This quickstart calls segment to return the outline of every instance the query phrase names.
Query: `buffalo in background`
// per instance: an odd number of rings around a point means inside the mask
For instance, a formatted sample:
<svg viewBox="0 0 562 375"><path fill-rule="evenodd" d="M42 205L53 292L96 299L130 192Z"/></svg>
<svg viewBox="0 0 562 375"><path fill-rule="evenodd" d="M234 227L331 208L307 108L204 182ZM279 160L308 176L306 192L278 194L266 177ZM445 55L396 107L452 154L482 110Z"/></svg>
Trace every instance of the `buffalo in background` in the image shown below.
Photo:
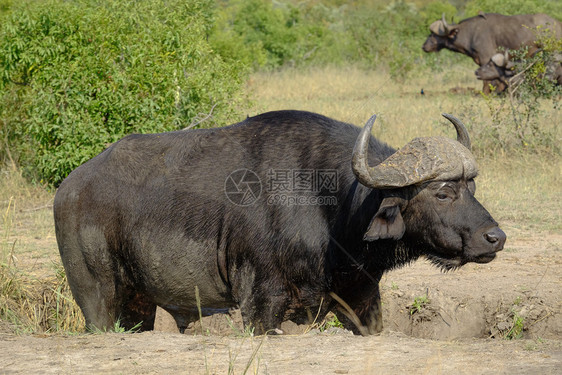
<svg viewBox="0 0 562 375"><path fill-rule="evenodd" d="M503 53L495 54L487 64L483 65L474 72L478 79L487 81L496 80L500 81L501 85L496 87L496 92L502 92L508 87L521 81L523 78L524 71L516 75L515 67L516 65L510 56L507 50ZM553 56L552 60L546 66L545 78L557 84L562 86L562 53L558 53Z"/></svg>
<svg viewBox="0 0 562 375"><path fill-rule="evenodd" d="M537 33L537 27L542 32L547 29L558 38L562 38L562 23L544 14L529 14L508 16L494 13L481 14L461 21L457 24L448 24L443 14L442 19L434 22L430 25L430 34L421 48L426 52L437 52L444 48L470 56L479 67L488 64L494 55L503 50L516 50L527 46L529 55L535 53L539 48L536 43ZM489 84L496 86L504 83L500 81L484 80L483 90L486 94L490 92Z"/></svg>

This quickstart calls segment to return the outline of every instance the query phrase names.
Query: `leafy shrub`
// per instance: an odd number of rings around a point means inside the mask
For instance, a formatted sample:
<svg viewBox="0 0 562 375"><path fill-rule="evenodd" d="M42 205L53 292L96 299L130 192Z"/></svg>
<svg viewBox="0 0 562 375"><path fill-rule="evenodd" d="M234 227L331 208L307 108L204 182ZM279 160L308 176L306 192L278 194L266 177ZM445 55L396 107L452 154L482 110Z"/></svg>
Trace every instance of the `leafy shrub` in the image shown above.
<svg viewBox="0 0 562 375"><path fill-rule="evenodd" d="M552 106L559 109L562 92L562 87L558 86L547 73L560 63L559 59L562 48L562 39L557 39L547 33L539 33L538 42L542 48L539 52L529 57L525 48L511 53L515 62L515 75L509 79L509 88L501 95L482 95L489 112L489 124L482 124L483 129L474 129L476 137L476 146L483 150L490 151L500 149L507 151L514 150L546 151L556 155L560 154L561 148L557 141L558 124L556 118L552 119L544 118L544 106Z"/></svg>
<svg viewBox="0 0 562 375"><path fill-rule="evenodd" d="M13 4L13 0L0 0L0 17L3 17L10 12L10 10Z"/></svg>
<svg viewBox="0 0 562 375"><path fill-rule="evenodd" d="M133 2L122 0L109 1L79 0L73 1L47 0L20 4L3 26L0 36L0 119L0 141L10 146L29 176L56 186L76 167L101 151L107 145L132 132L157 132L180 129L192 126L209 126L213 122L197 123L197 119L207 114L218 123L224 123L238 115L235 108L242 99L238 93L247 70L241 62L225 59L211 48L207 40L212 28L214 6L211 0L171 0L164 3L157 0L141 0Z"/></svg>
<svg viewBox="0 0 562 375"><path fill-rule="evenodd" d="M361 1L351 4L336 1L300 3L290 1L250 0L236 0L223 3L218 13L217 23L211 37L211 42L222 54L253 63L255 68L274 68L285 65L341 65L358 64L369 68L383 64L388 65L394 78L401 79L407 73L414 70L426 55L421 50L430 23L441 17L442 11L455 15L456 8L448 3L432 2L419 9L414 3L398 0L390 3Z"/></svg>
<svg viewBox="0 0 562 375"><path fill-rule="evenodd" d="M482 95L488 114L483 121L469 121L475 151L479 154L493 154L497 152L539 152L548 155L559 155L561 150L558 140L559 127L557 118L546 116L552 111L543 111L548 106L558 108L562 89L549 79L545 73L553 66L556 53L562 51L562 40L556 38L552 35L539 28L536 36L542 51L529 58L526 49L510 52L511 58L516 62L515 75L508 89L503 95ZM554 2L510 0L473 0L466 5L465 14L473 15L480 11L507 14L538 13L543 12L561 20L562 15L562 2ZM463 108L470 117L481 118L481 109L467 103Z"/></svg>
<svg viewBox="0 0 562 375"><path fill-rule="evenodd" d="M211 43L224 54L253 63L255 68L275 68L288 63L294 64L306 61L321 45L329 40L330 30L323 22L324 18L317 10L323 6L308 8L295 6L289 3L277 2L272 2L268 0L234 0L224 3L218 14L217 23L211 38Z"/></svg>
<svg viewBox="0 0 562 375"><path fill-rule="evenodd" d="M465 13L469 15L475 15L480 11L487 13L499 13L507 15L541 13L545 13L559 20L562 20L562 3L558 1L530 0L471 0L466 4Z"/></svg>
<svg viewBox="0 0 562 375"><path fill-rule="evenodd" d="M418 7L412 2L398 0L390 3L382 2L375 3L365 2L346 10L342 16L346 36L337 39L347 46L339 49L347 51L345 63L351 62L360 64L370 68L382 65L388 66L391 77L398 81L404 81L410 73L419 74L420 68L427 67L439 69L441 63L449 63L461 60L458 54L428 54L423 52L421 48L425 39L429 33L429 25L436 20L441 18L442 13L449 15L456 15L456 8L450 4L436 1Z"/></svg>
<svg viewBox="0 0 562 375"><path fill-rule="evenodd" d="M242 52L247 56L242 57L249 60L253 57L254 64L261 66L265 65L276 66L290 57L291 52L289 46L294 45L296 40L296 33L287 22L288 15L280 9L274 9L270 1L263 0L237 0L225 3L218 19L219 23L215 30L213 38L215 44L221 43L225 46L231 45L233 40L236 47L243 46ZM240 50L235 54L240 56Z"/></svg>

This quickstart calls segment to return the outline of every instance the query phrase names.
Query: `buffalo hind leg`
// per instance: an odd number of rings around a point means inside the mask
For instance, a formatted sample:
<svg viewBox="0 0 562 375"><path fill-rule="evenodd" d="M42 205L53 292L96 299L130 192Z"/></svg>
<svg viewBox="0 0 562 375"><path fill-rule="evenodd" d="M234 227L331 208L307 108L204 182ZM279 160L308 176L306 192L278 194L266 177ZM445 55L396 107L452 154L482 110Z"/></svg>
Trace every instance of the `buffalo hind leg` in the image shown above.
<svg viewBox="0 0 562 375"><path fill-rule="evenodd" d="M112 282L100 281L86 270L78 275L74 275L76 270L67 273L67 279L72 291L73 296L80 307L84 316L87 330L94 332L99 331L106 331L112 329L117 318L118 313L115 308L115 290Z"/></svg>
<svg viewBox="0 0 562 375"><path fill-rule="evenodd" d="M106 331L113 328L115 322L118 317L114 274L109 261L103 256L96 256L104 251L105 241L95 237L87 242L79 236L62 235L57 232L59 245L68 283L70 287L74 298L80 307L85 318L86 329L92 331ZM66 231L65 234L74 232Z"/></svg>
<svg viewBox="0 0 562 375"><path fill-rule="evenodd" d="M61 256L65 268L67 279L74 297L84 315L87 329L91 331L107 331L115 329L117 323L125 329L130 330L141 322L140 330L153 329L155 310L156 306L143 295L137 292L128 280L126 274L114 271L122 268L108 249L104 233L99 228L92 226L85 226L77 232L69 230L60 230L57 234Z"/></svg>

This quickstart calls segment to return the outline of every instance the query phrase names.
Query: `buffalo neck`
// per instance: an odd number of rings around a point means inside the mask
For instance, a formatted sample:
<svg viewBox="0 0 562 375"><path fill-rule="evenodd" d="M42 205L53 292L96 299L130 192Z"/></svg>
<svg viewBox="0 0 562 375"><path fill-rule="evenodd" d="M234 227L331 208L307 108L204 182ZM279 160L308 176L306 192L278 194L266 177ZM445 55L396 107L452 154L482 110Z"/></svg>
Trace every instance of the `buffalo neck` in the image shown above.
<svg viewBox="0 0 562 375"><path fill-rule="evenodd" d="M350 273L357 272L366 272L376 277L384 272L411 262L417 259L421 254L415 245L403 240L380 240L369 242L362 239L372 219L375 215L385 195L383 190L368 188L355 181L339 197L342 201L338 214L331 229L331 236L329 256L340 272Z"/></svg>

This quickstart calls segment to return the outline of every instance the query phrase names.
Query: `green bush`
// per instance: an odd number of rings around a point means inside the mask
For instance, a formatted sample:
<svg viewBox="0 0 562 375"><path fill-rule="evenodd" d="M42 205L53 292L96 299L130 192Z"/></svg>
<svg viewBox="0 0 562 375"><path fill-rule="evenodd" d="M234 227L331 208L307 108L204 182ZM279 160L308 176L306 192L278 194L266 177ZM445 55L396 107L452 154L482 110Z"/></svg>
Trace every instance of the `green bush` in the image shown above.
<svg viewBox="0 0 562 375"><path fill-rule="evenodd" d="M59 0L44 0L20 4L2 26L0 37L0 139L18 160L29 176L45 183L56 186L76 167L101 151L109 144L132 132L159 132L218 123L223 124L239 116L236 109L241 100L239 90L248 71L242 62L225 59L211 48L207 40L213 24L214 6L212 0L168 0L110 1L76 0L71 2ZM210 121L196 124L203 117L210 117Z"/></svg>
<svg viewBox="0 0 562 375"><path fill-rule="evenodd" d="M556 136L557 126L544 126L549 122L542 118L544 105L551 105L556 109L560 107L560 98L562 94L562 89L554 80L554 71L560 63L560 51L562 51L562 39L555 38L552 33L538 31L537 41L541 46L541 50L532 56L527 56L527 47L513 52L511 58L515 61L514 76L509 81L509 86L504 94L497 99L492 95L484 97L489 108L493 126L501 136L494 138L494 142L502 142L498 145L505 150L518 148L536 151L547 149L556 154L560 154L561 149Z"/></svg>
<svg viewBox="0 0 562 375"><path fill-rule="evenodd" d="M273 68L288 64L299 64L309 59L319 46L329 41L331 33L322 13L317 10L322 9L322 5L307 8L303 6L296 6L289 3L275 2L268 0L234 0L222 4L217 19L217 23L211 38L211 42L221 53L253 64L254 68Z"/></svg>
<svg viewBox="0 0 562 375"><path fill-rule="evenodd" d="M473 149L480 155L492 155L498 152L507 152L511 153L524 151L536 154L542 154L559 157L562 150L559 143L559 118L560 98L562 94L562 87L553 81L555 68L560 62L560 51L562 51L562 39L557 39L549 32L543 30L538 33L538 42L541 46L541 50L532 56L528 56L526 48L511 52L510 57L514 61L513 76L506 79L509 85L505 91L499 95L493 92L488 95L482 94L483 103L487 106L488 114L483 121L469 121L469 130L473 139ZM460 111L466 113L469 118L481 118L481 107L472 102L461 106ZM556 111L547 110L549 106Z"/></svg>
<svg viewBox="0 0 562 375"><path fill-rule="evenodd" d="M552 17L562 20L562 2L558 1L540 0L472 0L467 3L466 8L466 14L470 16L475 15L480 11L487 13L499 13L507 15L541 13L545 13Z"/></svg>
<svg viewBox="0 0 562 375"><path fill-rule="evenodd" d="M13 0L0 0L0 18L4 17L5 16L10 13L11 8L13 4Z"/></svg>
<svg viewBox="0 0 562 375"><path fill-rule="evenodd" d="M252 61L255 68L274 68L285 65L338 65L359 64L370 68L382 63L389 65L394 76L399 78L403 72L412 70L422 54L421 46L428 32L427 26L432 22L427 17L433 18L438 11L455 9L451 6L432 7L435 11L420 15L415 4L397 0L389 5L385 2L372 3L366 2L350 5L346 4L317 2L303 3L262 0L235 0L223 4L220 9L217 23L211 37L211 42L223 55L246 61Z"/></svg>
<svg viewBox="0 0 562 375"><path fill-rule="evenodd" d="M440 18L443 12L450 12L454 15L455 8L447 4L437 3L432 3L420 8L413 3L402 1L394 1L389 4L381 4L377 6L367 3L357 8L350 10L345 18L346 31L351 35L351 43L357 54L354 58L355 61L363 62L367 67L375 67L381 65L387 65L390 69L391 77L399 81L404 80L410 72L418 71L422 65L434 66L438 60L444 58L439 54L425 54L421 48L425 39L429 33L429 24Z"/></svg>

